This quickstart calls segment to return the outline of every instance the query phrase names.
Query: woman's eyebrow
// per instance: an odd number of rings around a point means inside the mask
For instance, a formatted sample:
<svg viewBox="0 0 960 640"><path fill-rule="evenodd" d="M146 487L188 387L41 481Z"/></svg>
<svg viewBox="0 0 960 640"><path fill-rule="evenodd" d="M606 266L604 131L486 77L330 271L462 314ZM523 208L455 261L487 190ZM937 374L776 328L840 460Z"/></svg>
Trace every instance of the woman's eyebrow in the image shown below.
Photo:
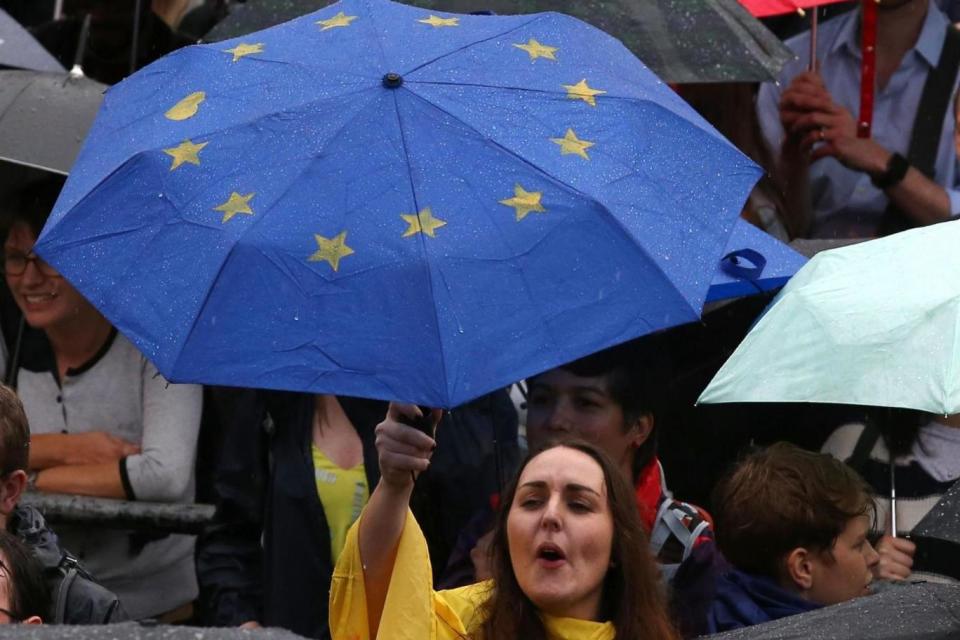
<svg viewBox="0 0 960 640"><path fill-rule="evenodd" d="M572 493L591 493L598 496L601 496L600 492L599 492L594 489L584 485L576 483L568 483L565 487L565 491Z"/></svg>
<svg viewBox="0 0 960 640"><path fill-rule="evenodd" d="M547 488L547 483L544 481L529 481L524 483L517 488L519 489L528 488L543 489Z"/></svg>
<svg viewBox="0 0 960 640"><path fill-rule="evenodd" d="M570 493L590 493L602 497L599 491L587 486L577 483L569 483L564 486L564 491ZM518 490L526 488L537 489L548 489L548 484L544 481L529 481L519 486Z"/></svg>

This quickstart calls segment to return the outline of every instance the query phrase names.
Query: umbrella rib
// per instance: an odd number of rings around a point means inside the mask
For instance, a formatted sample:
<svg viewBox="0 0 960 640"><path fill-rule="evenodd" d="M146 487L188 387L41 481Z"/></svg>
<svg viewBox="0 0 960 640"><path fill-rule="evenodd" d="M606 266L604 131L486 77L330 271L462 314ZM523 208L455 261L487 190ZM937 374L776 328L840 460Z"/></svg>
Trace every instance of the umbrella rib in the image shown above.
<svg viewBox="0 0 960 640"><path fill-rule="evenodd" d="M425 240L423 234L418 235L426 269L435 322L437 330L437 335L444 386L444 399L449 404L450 390L448 386L447 367L439 315L436 303L435 285L432 271L427 260L428 254ZM415 213L421 210L417 197L413 172L408 142L404 131L403 120L396 94L394 92L393 99L402 149L409 178L411 193L414 201Z"/></svg>
<svg viewBox="0 0 960 640"><path fill-rule="evenodd" d="M942 390L942 410L944 410L944 415L948 415L948 408L950 404L951 398L955 389L946 388L946 385L953 383L957 380L956 374L957 370L957 365L955 359L948 359L948 372L944 379L945 384ZM951 353L956 353L956 347L958 343L958 335L960 335L960 317L958 317L954 323L953 330ZM958 303L954 301L950 304L957 305Z"/></svg>
<svg viewBox="0 0 960 640"><path fill-rule="evenodd" d="M409 93L429 106L435 108L461 124L482 139L522 162L536 172L547 178L565 190L576 194L593 203L628 237L633 237L633 233L612 213L607 205L599 199L568 184L553 174L547 171L501 143L485 135L463 119L410 90ZM643 253L668 282L673 282L672 278L668 277L659 263L651 258L644 249ZM700 316L700 310L696 309L681 295L684 302L696 316ZM706 296L706 289L703 294Z"/></svg>
<svg viewBox="0 0 960 640"><path fill-rule="evenodd" d="M5 118L7 114L16 104L19 99L27 90L33 86L33 81L24 84L17 93L15 97L9 102L7 106L0 114L0 119Z"/></svg>
<svg viewBox="0 0 960 640"><path fill-rule="evenodd" d="M405 72L404 75L409 75L426 67L434 63L473 47L507 35L520 29L542 20L551 14L543 13L541 14L536 14L529 20L521 24L500 33L495 34L483 39L473 41L459 48L422 63L416 67Z"/></svg>
<svg viewBox="0 0 960 640"><path fill-rule="evenodd" d="M420 80L407 80L407 84L441 86L468 87L476 88L525 92L566 97L568 93L555 90L516 86L493 85L478 83ZM602 99L607 100L613 99L629 101L647 99L630 96L622 96L606 94Z"/></svg>

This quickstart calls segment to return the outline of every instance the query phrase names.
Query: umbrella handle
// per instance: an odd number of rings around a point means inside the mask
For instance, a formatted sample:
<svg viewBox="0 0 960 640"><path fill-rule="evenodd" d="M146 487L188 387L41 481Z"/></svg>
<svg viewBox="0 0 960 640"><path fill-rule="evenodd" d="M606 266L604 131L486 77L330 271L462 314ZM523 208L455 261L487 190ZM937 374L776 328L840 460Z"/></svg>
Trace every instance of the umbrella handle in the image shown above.
<svg viewBox="0 0 960 640"><path fill-rule="evenodd" d="M739 279L752 281L758 279L761 275L767 262L766 258L756 250L750 249L741 249L727 254L722 258L720 263L722 271L731 276Z"/></svg>
<svg viewBox="0 0 960 640"><path fill-rule="evenodd" d="M890 515L891 529L890 533L891 537L896 538L898 537L897 528L897 515L896 511L897 507L897 503L895 481L895 465L892 454L889 466L890 480Z"/></svg>

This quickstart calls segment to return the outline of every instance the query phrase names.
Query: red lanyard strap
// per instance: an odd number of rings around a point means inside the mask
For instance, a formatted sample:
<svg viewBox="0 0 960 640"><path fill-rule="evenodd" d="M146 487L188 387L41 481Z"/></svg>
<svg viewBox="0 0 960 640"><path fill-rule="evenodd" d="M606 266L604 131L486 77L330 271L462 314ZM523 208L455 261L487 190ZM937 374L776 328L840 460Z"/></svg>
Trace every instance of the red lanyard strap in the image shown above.
<svg viewBox="0 0 960 640"><path fill-rule="evenodd" d="M861 138L869 138L871 134L875 88L876 68L876 43L877 33L876 29L877 13L876 0L863 0L862 15L862 41L861 48L862 56L861 77L860 112L857 124L857 135Z"/></svg>

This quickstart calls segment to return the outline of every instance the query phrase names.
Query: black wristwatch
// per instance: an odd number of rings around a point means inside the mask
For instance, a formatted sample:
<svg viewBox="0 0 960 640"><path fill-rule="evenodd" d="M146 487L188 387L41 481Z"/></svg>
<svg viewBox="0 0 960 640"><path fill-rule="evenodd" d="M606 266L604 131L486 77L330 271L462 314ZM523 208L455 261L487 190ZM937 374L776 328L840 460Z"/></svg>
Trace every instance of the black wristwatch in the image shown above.
<svg viewBox="0 0 960 640"><path fill-rule="evenodd" d="M891 155L884 173L870 176L872 184L879 189L884 190L894 186L903 180L910 167L910 162L898 152Z"/></svg>

